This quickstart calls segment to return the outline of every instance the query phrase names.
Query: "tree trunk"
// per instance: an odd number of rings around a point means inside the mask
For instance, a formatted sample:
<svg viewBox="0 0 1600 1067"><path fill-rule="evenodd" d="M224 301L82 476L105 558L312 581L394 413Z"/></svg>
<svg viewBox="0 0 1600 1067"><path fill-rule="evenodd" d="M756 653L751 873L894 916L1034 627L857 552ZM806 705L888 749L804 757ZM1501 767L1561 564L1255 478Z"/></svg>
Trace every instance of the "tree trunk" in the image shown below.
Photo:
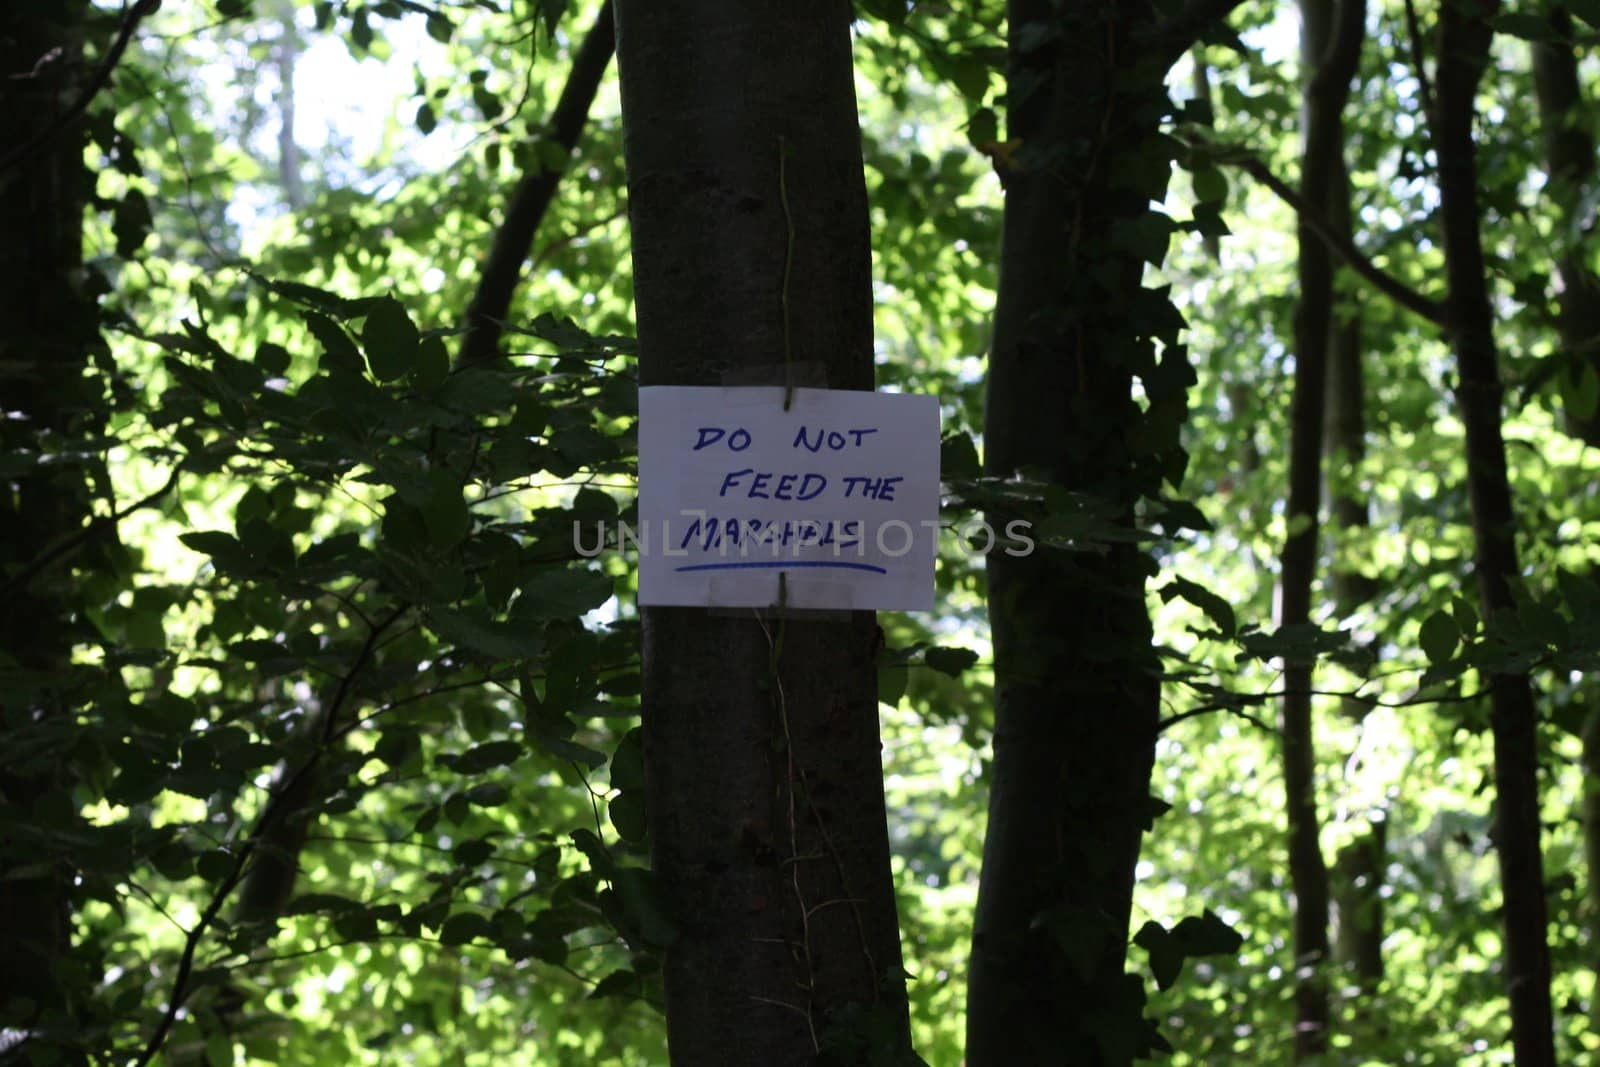
<svg viewBox="0 0 1600 1067"><path fill-rule="evenodd" d="M1558 38L1532 45L1535 85L1544 142L1549 194L1556 207L1557 276L1561 284L1557 324L1563 351L1560 377L1569 401L1565 417L1567 431L1593 445L1600 445L1600 403L1591 403L1589 410L1573 410L1571 398L1584 392L1581 377L1600 378L1600 279L1588 268L1584 239L1593 216L1593 207L1585 207L1584 199L1596 176L1595 145L1580 88L1576 58L1570 40L1572 29L1569 13L1558 5L1549 13Z"/></svg>
<svg viewBox="0 0 1600 1067"><path fill-rule="evenodd" d="M1142 982L1124 971L1135 866L1146 819L1160 695L1143 583L1155 570L1146 552L1123 542L1098 555L1041 547L1026 557L991 552L987 560L997 699L989 809L970 970L966 1062L973 1067L1043 1063L1123 1064L1145 1046ZM1022 141L1014 166L1002 171L1006 194L999 292L988 377L985 424L986 474L1040 471L1057 486L1112 502L1126 523L1139 496L1156 492L1168 452L1139 444L1143 420L1169 415L1175 439L1188 367L1173 362L1175 337L1135 309L1166 299L1140 288L1145 263L1165 250L1130 238L1166 222L1148 206L1163 197L1169 169L1158 140L1166 67L1137 41L1150 27L1150 7L1130 2L1058 8L1045 0L1014 0L1010 7L1008 138ZM1129 393L1136 368L1144 379L1153 414L1143 414ZM1153 334L1169 344L1160 375Z"/></svg>
<svg viewBox="0 0 1600 1067"><path fill-rule="evenodd" d="M1594 974L1589 1003L1590 1030L1600 1031L1600 790L1595 785L1600 782L1600 707L1589 713L1582 727L1582 763L1585 777L1582 795L1583 835L1584 849L1588 878L1585 895L1589 916L1587 956Z"/></svg>
<svg viewBox="0 0 1600 1067"><path fill-rule="evenodd" d="M306 202L302 171L302 154L296 138L296 98L295 75L301 48L294 6L291 2L280 5L276 14L280 29L279 36L273 47L273 59L279 85L278 102L279 120L277 140L279 181L286 206L293 212L302 211Z"/></svg>
<svg viewBox="0 0 1600 1067"><path fill-rule="evenodd" d="M1333 328L1334 260L1328 246L1301 220L1298 235L1298 277L1300 293L1294 320L1295 354L1287 508L1289 533L1282 551L1279 626L1299 626L1308 622L1319 547L1322 461L1328 354ZM1288 868L1294 901L1293 946L1296 962L1294 1055L1297 1062L1325 1053L1329 1015L1327 977L1329 892L1328 873L1319 841L1320 823L1316 801L1316 759L1311 697L1312 667L1285 662L1281 730L1288 837ZM1302 0L1302 54L1309 76L1302 123L1301 197L1322 210L1331 201L1333 175L1340 165L1344 141L1342 116L1364 33L1364 4L1357 0Z"/></svg>
<svg viewBox="0 0 1600 1067"><path fill-rule="evenodd" d="M1369 504L1359 482L1365 447L1363 349L1360 319L1354 312L1346 320L1333 323L1333 340L1329 351L1325 448L1334 477L1330 479L1330 512L1334 525L1335 561L1330 574L1336 610L1345 619L1372 598L1375 582L1370 576L1339 562L1338 539L1363 534L1370 524ZM1369 828L1339 850L1336 860L1332 901L1339 931L1333 947L1335 962L1352 972L1364 997L1376 993L1383 976L1383 890L1386 874L1386 812L1381 809L1368 813ZM1351 239L1349 175L1342 164L1333 171L1327 217L1338 236ZM1371 705L1356 697L1341 701L1341 714L1356 722L1363 721ZM1364 1004L1357 1006L1357 1017L1371 1019Z"/></svg>
<svg viewBox="0 0 1600 1067"><path fill-rule="evenodd" d="M0 7L0 144L10 151L0 173L0 273L9 280L0 289L0 392L8 416L0 419L0 454L17 458L62 447L66 439L94 427L97 394L83 377L90 350L97 344L95 308L81 290L83 211L87 187L81 123L69 108L83 90L80 5L22 5ZM63 756L71 737L59 728L74 712L68 669L73 646L80 638L71 567L46 569L13 589L0 616L0 903L0 1026L39 1034L15 1053L24 1064L39 1045L54 1045L49 1062L81 1062L68 1052L78 1035L72 981L67 974L74 878L67 851L50 840L75 822ZM84 465L69 461L41 464L0 484L0 574L20 574L56 540L79 529L89 510Z"/></svg>
<svg viewBox="0 0 1600 1067"><path fill-rule="evenodd" d="M519 182L481 270L479 283L466 314L467 331L457 361L463 366L496 355L502 327L540 222L547 213L565 168L540 166L537 153L532 168ZM614 12L611 0L607 0L573 59L570 74L547 124L549 138L568 158L577 147L601 81L613 55L615 44Z"/></svg>
<svg viewBox="0 0 1600 1067"><path fill-rule="evenodd" d="M673 1064L916 1063L911 1051L883 798L876 698L876 628L872 612L853 612L843 621L732 617L702 609L646 608L643 613L643 714L650 842L657 877L680 932L665 962L669 1046ZM867 209L853 87L849 6L839 0L790 5L734 5L701 0L621 0L617 20L642 385L718 385L729 370L793 359L825 364L829 387L868 390L874 385ZM792 217L792 283L784 294Z"/></svg>
<svg viewBox="0 0 1600 1067"><path fill-rule="evenodd" d="M1434 129L1448 287L1447 317L1458 364L1457 410L1465 428L1468 482L1475 542L1475 571L1484 618L1516 610L1508 583L1519 575L1514 514L1501 427L1503 397L1480 234L1474 135L1475 97L1487 60L1492 33L1488 23L1500 5L1469 0L1446 0L1441 9L1437 67L1437 113ZM1494 838L1499 856L1505 936L1504 974L1510 1002L1512 1035L1517 1067L1548 1067L1554 1060L1545 892L1542 871L1536 735L1537 715L1527 674L1490 674L1489 681L1497 798Z"/></svg>

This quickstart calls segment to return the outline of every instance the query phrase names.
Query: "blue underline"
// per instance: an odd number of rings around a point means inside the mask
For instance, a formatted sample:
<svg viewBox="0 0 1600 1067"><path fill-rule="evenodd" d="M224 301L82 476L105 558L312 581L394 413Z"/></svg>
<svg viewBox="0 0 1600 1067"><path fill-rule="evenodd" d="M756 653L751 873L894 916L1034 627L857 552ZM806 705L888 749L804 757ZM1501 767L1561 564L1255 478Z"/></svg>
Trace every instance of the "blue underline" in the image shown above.
<svg viewBox="0 0 1600 1067"><path fill-rule="evenodd" d="M888 574L886 568L869 564L840 561L753 561L749 562L732 562L686 565L675 568L677 572L684 572L729 569L778 569L801 568L832 568L858 570L881 574Z"/></svg>

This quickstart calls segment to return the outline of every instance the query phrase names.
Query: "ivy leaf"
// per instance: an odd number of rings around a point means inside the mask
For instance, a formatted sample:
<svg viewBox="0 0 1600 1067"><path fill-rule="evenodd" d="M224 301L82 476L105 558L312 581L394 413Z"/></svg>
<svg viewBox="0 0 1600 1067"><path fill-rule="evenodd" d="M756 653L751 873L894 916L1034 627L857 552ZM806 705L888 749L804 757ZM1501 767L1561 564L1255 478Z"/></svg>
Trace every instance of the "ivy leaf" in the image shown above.
<svg viewBox="0 0 1600 1067"><path fill-rule="evenodd" d="M1201 916L1189 916L1180 921L1171 933L1186 957L1234 955L1243 944L1244 938L1221 918L1209 910L1204 910Z"/></svg>
<svg viewBox="0 0 1600 1067"><path fill-rule="evenodd" d="M414 371L418 365L419 333L401 303L392 297L381 298L368 312L362 332L362 340L373 376L380 382L395 381Z"/></svg>
<svg viewBox="0 0 1600 1067"><path fill-rule="evenodd" d="M978 454L971 435L965 432L950 434L942 439L940 445L940 478L945 481L978 477L981 472Z"/></svg>
<svg viewBox="0 0 1600 1067"><path fill-rule="evenodd" d="M934 647L926 650L924 654L924 663L929 667L955 679L963 672L977 663L979 658L977 653L966 648L954 647L948 648Z"/></svg>
<svg viewBox="0 0 1600 1067"><path fill-rule="evenodd" d="M1145 949L1152 973L1158 988L1164 991L1173 985L1181 971L1184 957L1171 935L1161 924L1148 920L1133 938L1135 944Z"/></svg>

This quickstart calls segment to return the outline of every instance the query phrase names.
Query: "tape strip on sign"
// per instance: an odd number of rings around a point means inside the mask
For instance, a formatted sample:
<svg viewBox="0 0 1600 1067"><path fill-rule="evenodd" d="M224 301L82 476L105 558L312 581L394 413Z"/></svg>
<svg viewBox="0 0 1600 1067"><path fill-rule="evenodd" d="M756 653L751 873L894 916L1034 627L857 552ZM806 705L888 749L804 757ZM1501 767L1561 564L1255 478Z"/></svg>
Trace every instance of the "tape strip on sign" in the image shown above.
<svg viewBox="0 0 1600 1067"><path fill-rule="evenodd" d="M640 389L639 458L639 603L646 605L766 608L778 603L779 574L784 574L785 603L795 608L861 610L931 610L938 527L938 405L936 397L797 387L785 412L783 387L652 387Z"/></svg>

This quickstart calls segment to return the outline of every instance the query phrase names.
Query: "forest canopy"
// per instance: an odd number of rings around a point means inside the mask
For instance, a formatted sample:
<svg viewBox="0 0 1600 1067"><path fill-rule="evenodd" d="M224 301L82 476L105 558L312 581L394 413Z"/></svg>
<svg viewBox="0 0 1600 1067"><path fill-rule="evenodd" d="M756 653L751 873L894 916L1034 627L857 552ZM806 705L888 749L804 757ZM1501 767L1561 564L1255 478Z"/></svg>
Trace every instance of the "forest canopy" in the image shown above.
<svg viewBox="0 0 1600 1067"><path fill-rule="evenodd" d="M1020 1064L1234 1063L1535 1065L1588 1062L1600 1034L1600 268L1594 243L1600 7L1591 0L1229 0L820 3L780 15L761 6L576 0L12 0L0 15L0 705L0 1063L664 1065L689 1062L689 974L742 973L745 951L710 938L693 806L771 784L729 769L745 758L780 787L712 843L750 890L739 907L803 931L776 940L784 995L737 994L782 1051L759 1063ZM823 366L827 385L937 396L942 496L935 611L834 618L648 614L618 525L636 521L640 384L710 384L740 366ZM773 713L755 725L694 720L695 693ZM1008 557L974 532L1024 520L1038 553ZM827 938L844 929L869 966L841 979ZM734 756L699 738L754 739Z"/></svg>

